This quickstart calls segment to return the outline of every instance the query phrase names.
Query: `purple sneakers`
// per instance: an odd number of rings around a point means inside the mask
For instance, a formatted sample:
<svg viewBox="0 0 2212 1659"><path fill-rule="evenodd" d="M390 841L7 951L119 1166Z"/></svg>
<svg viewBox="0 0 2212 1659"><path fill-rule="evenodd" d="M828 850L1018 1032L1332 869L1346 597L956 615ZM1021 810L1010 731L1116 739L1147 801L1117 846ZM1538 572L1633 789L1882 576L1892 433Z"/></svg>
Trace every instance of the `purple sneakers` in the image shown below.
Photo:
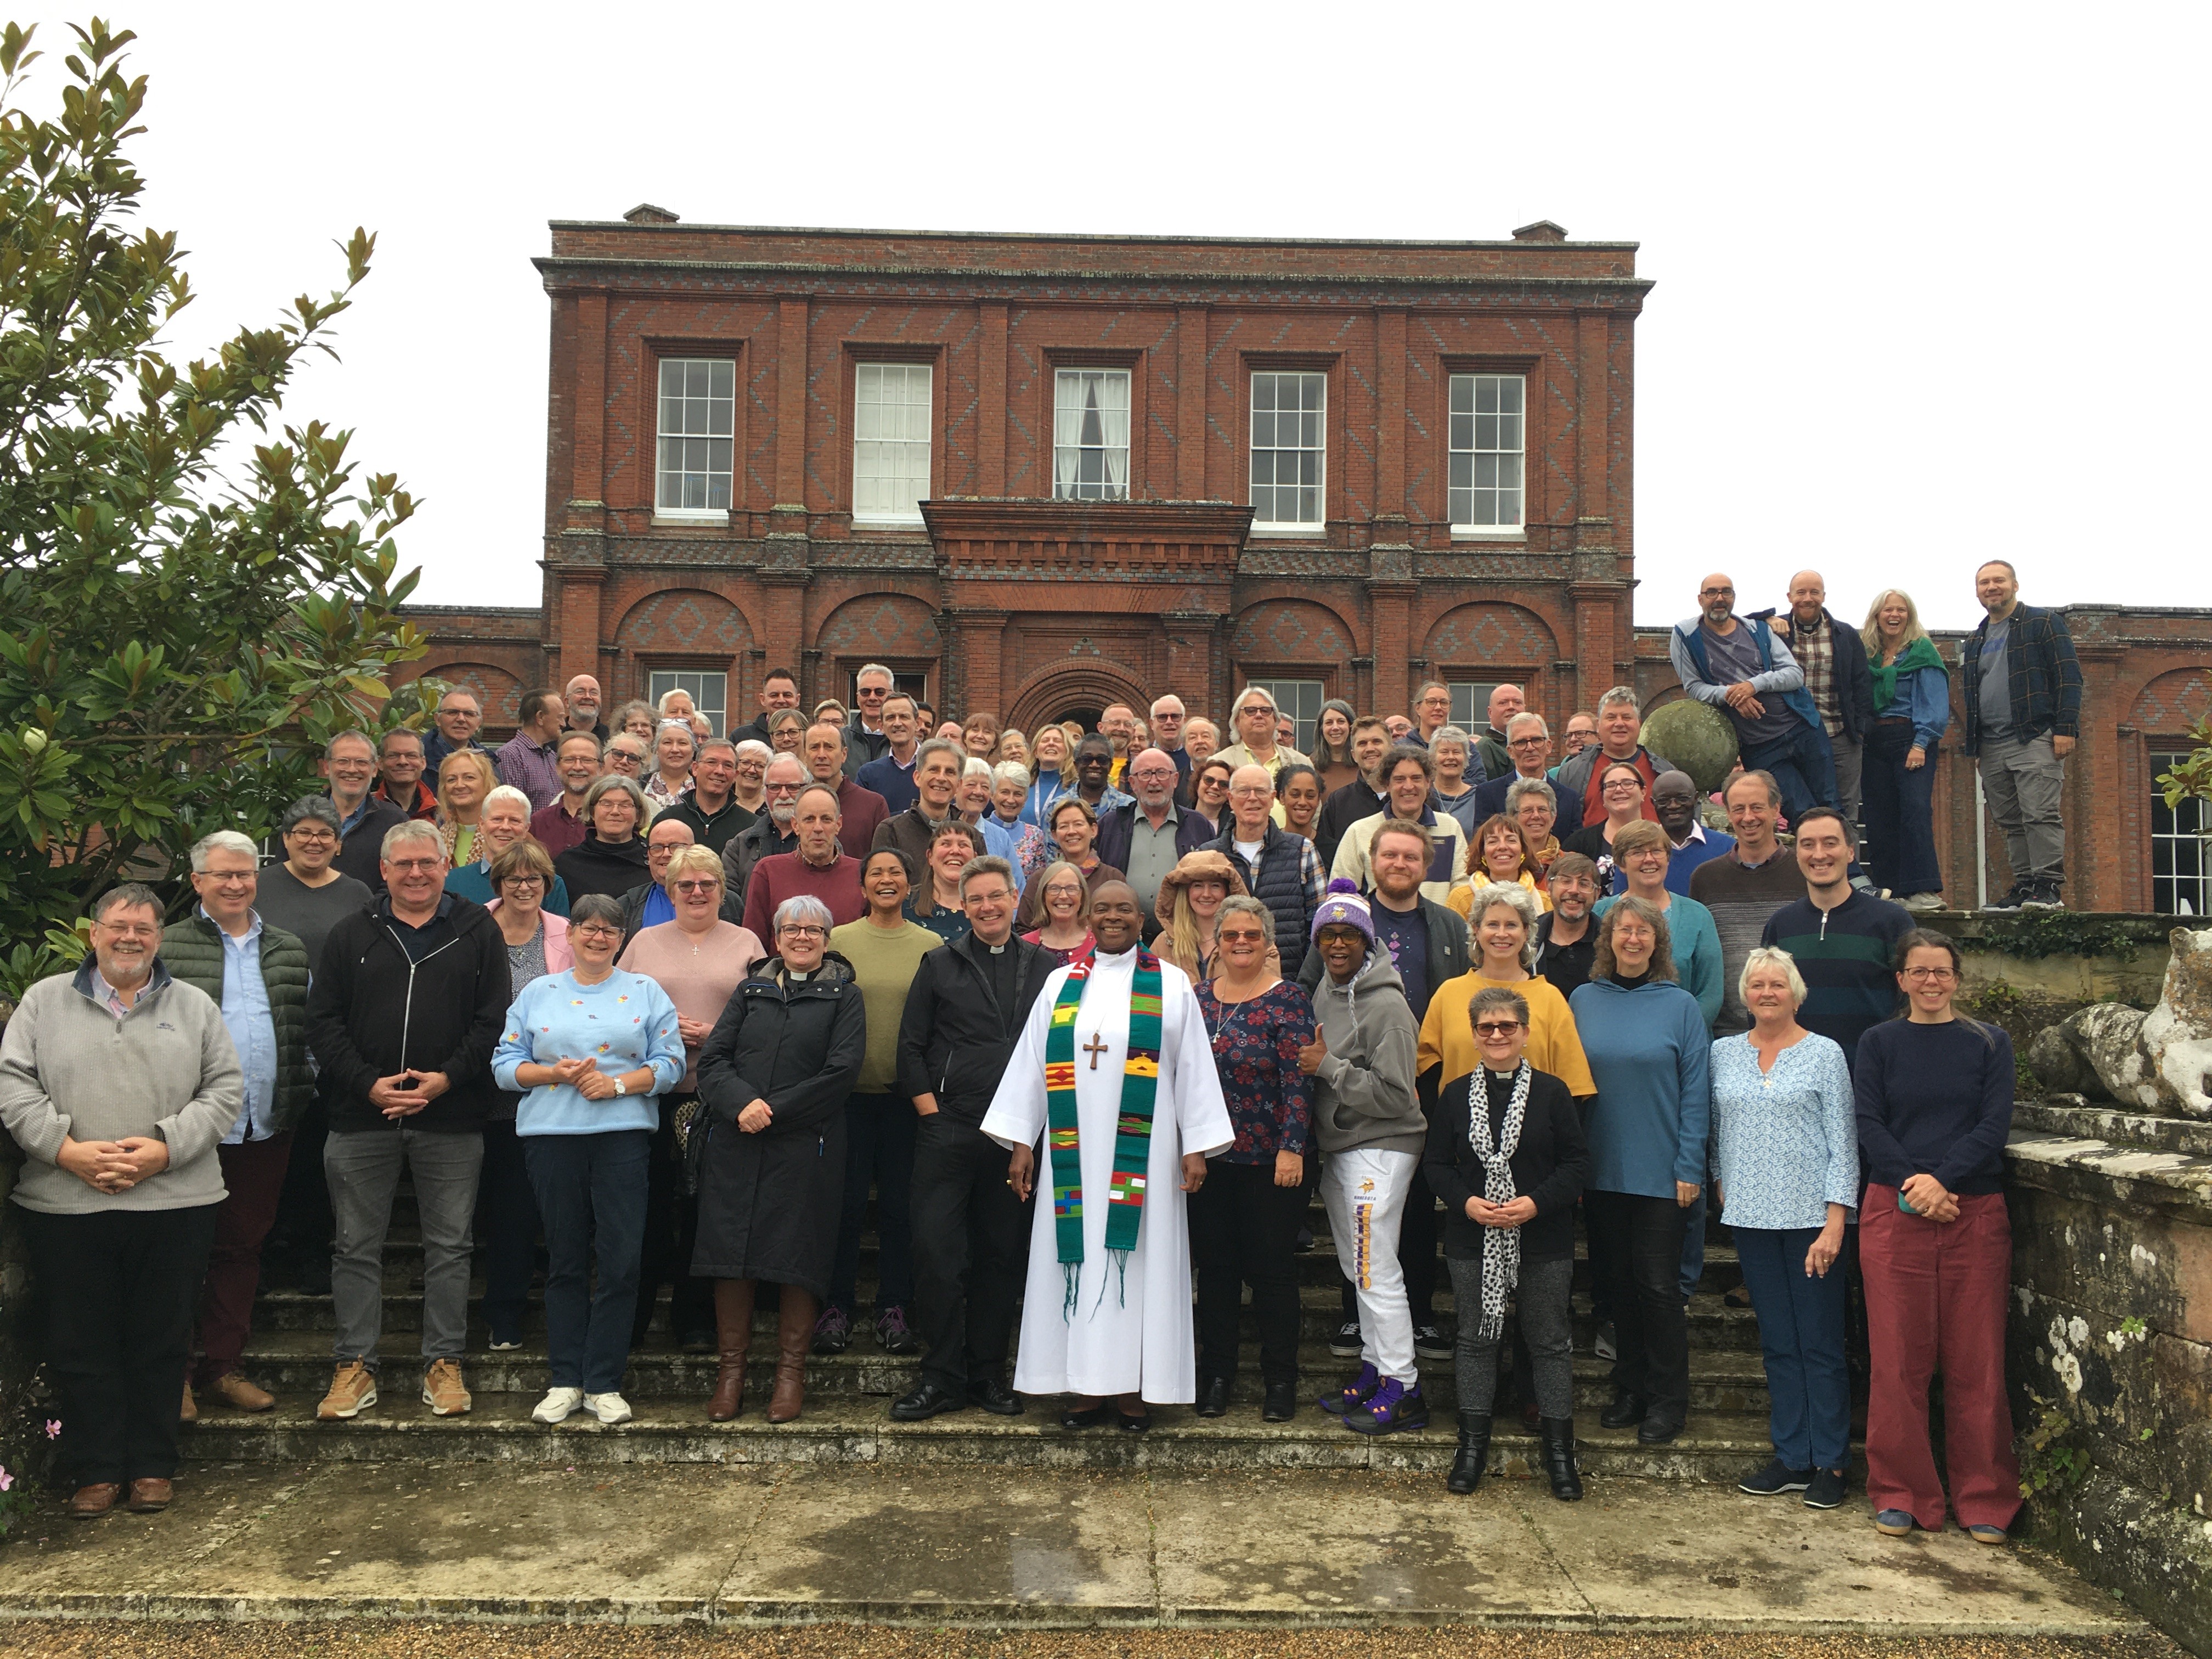
<svg viewBox="0 0 2212 1659"><path fill-rule="evenodd" d="M875 1323L875 1332L879 1346L888 1353L897 1355L911 1354L920 1351L921 1342L908 1323L905 1310L898 1305L882 1310Z"/></svg>
<svg viewBox="0 0 2212 1659"><path fill-rule="evenodd" d="M1325 1393L1317 1397L1316 1404L1325 1413L1340 1417L1358 1408L1376 1393L1381 1380L1375 1365L1364 1363L1357 1376L1341 1389Z"/></svg>
<svg viewBox="0 0 2212 1659"><path fill-rule="evenodd" d="M833 1304L824 1308L814 1328L811 1343L812 1352L818 1355L833 1355L846 1352L851 1341L850 1321L845 1310Z"/></svg>
<svg viewBox="0 0 2212 1659"><path fill-rule="evenodd" d="M1395 1379L1382 1381L1363 1402L1344 1413L1345 1427L1363 1434L1379 1435L1400 1431L1424 1429L1428 1425L1428 1408L1417 1383L1411 1389Z"/></svg>

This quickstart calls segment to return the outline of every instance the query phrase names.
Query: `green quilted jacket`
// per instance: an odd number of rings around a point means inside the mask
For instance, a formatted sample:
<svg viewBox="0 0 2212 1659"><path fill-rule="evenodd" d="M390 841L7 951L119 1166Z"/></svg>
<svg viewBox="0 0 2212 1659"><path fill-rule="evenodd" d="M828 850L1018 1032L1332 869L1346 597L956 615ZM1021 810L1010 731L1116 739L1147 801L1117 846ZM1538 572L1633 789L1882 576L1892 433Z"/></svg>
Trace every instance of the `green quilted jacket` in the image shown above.
<svg viewBox="0 0 2212 1659"><path fill-rule="evenodd" d="M313 1097L314 1085L306 1035L306 1007L311 969L306 949L296 935L264 922L260 945L260 965L276 1026L277 1067L273 1112L278 1131L292 1129ZM216 927L198 911L165 927L159 954L173 977L202 991L221 1005L225 948Z"/></svg>

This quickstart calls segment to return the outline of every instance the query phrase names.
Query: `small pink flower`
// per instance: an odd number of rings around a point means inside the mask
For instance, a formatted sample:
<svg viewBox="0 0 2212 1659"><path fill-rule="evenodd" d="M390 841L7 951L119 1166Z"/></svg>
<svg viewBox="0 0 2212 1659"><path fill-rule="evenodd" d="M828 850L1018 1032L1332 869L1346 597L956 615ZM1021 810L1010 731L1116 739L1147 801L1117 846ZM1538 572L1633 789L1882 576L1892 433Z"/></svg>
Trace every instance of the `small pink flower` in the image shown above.
<svg viewBox="0 0 2212 1659"><path fill-rule="evenodd" d="M15 1480L13 1475L3 1468L0 1468L0 1493L10 1490Z"/></svg>
<svg viewBox="0 0 2212 1659"><path fill-rule="evenodd" d="M62 1428L62 1423L58 1419L48 1419L46 1425L46 1431L47 1437L51 1440L58 1438Z"/></svg>

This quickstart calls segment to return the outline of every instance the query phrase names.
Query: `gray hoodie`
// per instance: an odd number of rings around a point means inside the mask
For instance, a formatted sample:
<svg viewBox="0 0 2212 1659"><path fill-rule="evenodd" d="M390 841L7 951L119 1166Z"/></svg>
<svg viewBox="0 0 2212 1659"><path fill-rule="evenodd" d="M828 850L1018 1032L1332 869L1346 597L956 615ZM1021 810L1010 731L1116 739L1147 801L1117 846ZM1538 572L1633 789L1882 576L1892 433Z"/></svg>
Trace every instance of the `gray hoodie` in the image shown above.
<svg viewBox="0 0 2212 1659"><path fill-rule="evenodd" d="M1418 1031L1399 975L1384 948L1371 945L1367 958L1348 984L1338 986L1325 970L1311 995L1318 1028L1328 1050L1316 1076L1314 1122L1320 1146L1326 1154L1367 1147L1420 1155L1425 1146L1427 1126L1414 1087Z"/></svg>
<svg viewBox="0 0 2212 1659"><path fill-rule="evenodd" d="M0 1119L27 1156L14 1200L34 1212L84 1215L110 1210L157 1211L216 1204L227 1194L216 1147L237 1119L243 1099L243 1074L218 1004L197 988L173 979L157 957L149 984L120 1019L94 997L91 959L76 972L42 979L28 988L0 1041ZM102 1194L59 1167L55 1161L65 1139L117 1140L137 1135L166 1140L172 1159L167 1169L120 1194Z"/></svg>

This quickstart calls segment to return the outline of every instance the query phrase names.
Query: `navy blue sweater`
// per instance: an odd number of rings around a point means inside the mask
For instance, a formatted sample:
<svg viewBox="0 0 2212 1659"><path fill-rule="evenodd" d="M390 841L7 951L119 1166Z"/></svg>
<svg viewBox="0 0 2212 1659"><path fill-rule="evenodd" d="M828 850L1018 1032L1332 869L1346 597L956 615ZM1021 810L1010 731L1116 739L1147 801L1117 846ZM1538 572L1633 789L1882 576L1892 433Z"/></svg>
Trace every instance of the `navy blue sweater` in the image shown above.
<svg viewBox="0 0 2212 1659"><path fill-rule="evenodd" d="M1838 1043L1854 1070L1862 1035L1897 1012L1900 1000L1895 976L1894 957L1898 941L1917 925L1911 911L1856 889L1841 905L1824 913L1806 896L1781 906L1765 922L1760 943L1789 951L1808 988L1797 1016L1800 1024Z"/></svg>
<svg viewBox="0 0 2212 1659"><path fill-rule="evenodd" d="M1899 1188L1915 1174L1929 1174L1953 1194L1984 1194L2002 1190L2002 1154L2011 1121L2015 1079L2014 1050L2009 1036L1998 1027L1960 1018L1946 1024L1925 1024L1897 1018L1871 1027L1859 1040L1854 1077L1856 1120L1863 1176L1869 1181Z"/></svg>

